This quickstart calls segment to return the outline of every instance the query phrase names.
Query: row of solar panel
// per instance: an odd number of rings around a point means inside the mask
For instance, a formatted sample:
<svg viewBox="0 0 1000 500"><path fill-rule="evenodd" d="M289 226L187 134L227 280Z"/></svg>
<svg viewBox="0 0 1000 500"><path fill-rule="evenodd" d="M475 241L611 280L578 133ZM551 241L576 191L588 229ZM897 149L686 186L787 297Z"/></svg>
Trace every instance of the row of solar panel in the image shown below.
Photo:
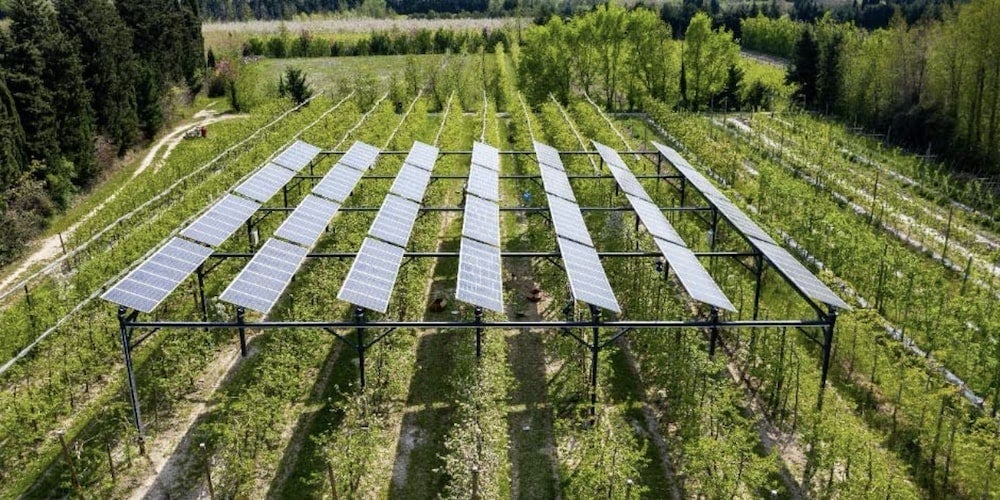
<svg viewBox="0 0 1000 500"><path fill-rule="evenodd" d="M402 261L403 256L412 231L438 155L438 148L419 142L415 142L379 210L338 294L339 299L375 311L386 312Z"/></svg>
<svg viewBox="0 0 1000 500"><path fill-rule="evenodd" d="M474 142L463 217L462 238L459 253L459 269L456 292L457 299L480 307L503 313L501 260L500 256L499 183L500 157L498 149L480 142Z"/></svg>
<svg viewBox="0 0 1000 500"><path fill-rule="evenodd" d="M175 237L102 295L105 300L143 312L151 312L182 282L203 264L212 253L212 247L217 247L225 241L259 209L262 204L272 197L321 152L320 148L301 141L297 141L248 178L179 233L184 239Z"/></svg>
<svg viewBox="0 0 1000 500"><path fill-rule="evenodd" d="M534 142L534 148L541 173L552 222L557 236L557 242L574 299L619 313L620 307L608 280L588 231L581 211L573 194L565 168L557 150L545 144Z"/></svg>
<svg viewBox="0 0 1000 500"><path fill-rule="evenodd" d="M618 153L605 145L594 142L595 147L606 164L635 211L686 291L692 299L712 306L735 312L735 307L675 230Z"/></svg>
<svg viewBox="0 0 1000 500"><path fill-rule="evenodd" d="M851 308L824 283L807 269L786 250L778 245L768 234L747 216L707 179L673 149L655 142L654 147L677 169L684 179L697 189L739 232L746 236L747 241L762 254L767 261L772 265L805 295L830 306L841 309Z"/></svg>
<svg viewBox="0 0 1000 500"><path fill-rule="evenodd" d="M313 248L340 208L353 191L364 174L376 161L381 151L374 147L359 141L354 143L283 222L220 296L221 300L266 314L272 309L279 299L309 252Z"/></svg>

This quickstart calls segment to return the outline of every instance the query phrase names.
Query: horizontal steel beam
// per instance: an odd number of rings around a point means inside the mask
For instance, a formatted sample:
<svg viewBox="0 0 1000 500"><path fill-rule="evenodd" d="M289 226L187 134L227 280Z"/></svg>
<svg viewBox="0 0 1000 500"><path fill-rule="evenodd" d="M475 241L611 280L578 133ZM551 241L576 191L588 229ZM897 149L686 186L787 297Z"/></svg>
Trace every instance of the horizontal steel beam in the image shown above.
<svg viewBox="0 0 1000 500"><path fill-rule="evenodd" d="M522 252L501 252L500 257L505 258L557 258L562 255L556 251L524 251ZM656 251L623 251L621 252L598 252L598 256L603 258L661 257L663 253ZM403 253L403 258L456 258L461 254L458 252L407 252ZM750 252L714 251L716 252L693 252L698 257L706 258L715 257L755 257L756 253ZM306 258L354 258L358 252L317 252L307 254ZM213 258L251 258L256 254L249 252L216 252L209 256Z"/></svg>
<svg viewBox="0 0 1000 500"><path fill-rule="evenodd" d="M800 328L829 327L831 322L819 319L814 320L745 320L712 322L707 320L689 321L656 321L630 320L601 322L587 321L453 321L376 321L359 323L352 321L326 322L320 321L254 322L144 321L126 321L125 326L131 328L148 328L171 329L200 328L233 329L245 328L256 329L310 328L321 329L373 329L396 328L429 329L552 329L575 328L644 329L719 328L731 329L750 328Z"/></svg>

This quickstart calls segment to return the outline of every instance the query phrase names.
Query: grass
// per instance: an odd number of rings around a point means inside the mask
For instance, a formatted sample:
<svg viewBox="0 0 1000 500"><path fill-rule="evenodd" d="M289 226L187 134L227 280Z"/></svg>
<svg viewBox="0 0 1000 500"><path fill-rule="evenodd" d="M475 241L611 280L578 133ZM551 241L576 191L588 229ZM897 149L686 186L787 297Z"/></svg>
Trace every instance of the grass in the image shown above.
<svg viewBox="0 0 1000 500"><path fill-rule="evenodd" d="M418 67L427 68L440 66L442 55L436 55L345 57L274 59L264 59L258 62L262 70L260 82L261 86L274 87L277 83L280 75L289 67L299 68L307 74L308 81L314 90L333 92L340 88L345 82L349 82L355 75L370 74L384 81L389 79L391 75L401 72L405 66L407 58L414 57L418 63Z"/></svg>

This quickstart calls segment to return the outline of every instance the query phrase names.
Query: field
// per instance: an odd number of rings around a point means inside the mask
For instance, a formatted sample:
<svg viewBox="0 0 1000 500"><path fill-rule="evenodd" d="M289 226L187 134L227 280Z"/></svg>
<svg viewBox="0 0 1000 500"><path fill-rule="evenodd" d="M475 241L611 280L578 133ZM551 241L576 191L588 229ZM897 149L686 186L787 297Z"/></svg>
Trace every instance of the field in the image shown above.
<svg viewBox="0 0 1000 500"><path fill-rule="evenodd" d="M241 119L212 124L208 140L181 142L158 170L146 170L78 227L65 246L75 250L61 267L3 298L1 353L12 357L45 333L46 337L0 375L0 496L299 498L471 498L761 498L994 498L1000 495L1000 428L996 416L1000 378L997 216L990 197L953 182L937 166L805 113L681 113L652 101L643 113L610 115L584 96L529 108L516 85L512 58L502 53L490 57L420 56L416 60L429 80L398 95L383 94L392 73L401 79L406 56L260 61L261 82L273 82L288 64L304 68L319 96L300 108L277 98ZM671 146L854 307L838 315L828 386L820 393L822 351L809 333L792 328L726 329L716 343L706 328L633 330L603 350L595 367L586 348L558 329L487 329L479 359L470 330L399 328L370 347L366 388L359 388L357 351L326 331L304 328L250 331L246 358L232 329L165 329L142 339L134 358L146 435L141 443L133 425L114 305L95 296L294 139L339 152L360 140L385 150L407 150L418 140L448 151L468 151L480 140L505 151L531 151L536 140L565 151L594 150L592 139L622 151L651 149L653 140ZM455 300L456 258L414 258L403 267L384 320L472 321L473 308ZM709 314L648 258L602 260L626 318L692 319ZM567 273L549 258L504 258L505 312L486 314L486 321L565 320ZM353 307L336 298L352 259L308 259L267 321L350 321ZM536 161L528 155L501 155L500 205L547 207ZM588 231L602 253L655 248L627 211L585 213ZM457 252L464 224L459 211L427 211L417 220L407 251ZM628 206L612 182L585 177L603 171L597 157L563 155L580 207ZM739 311L728 319L749 319L754 308L753 258L712 258L707 267ZM503 251L525 252L556 248L550 221L544 217L503 210L500 231ZM745 250L744 240L729 227L709 235L699 212L670 212L671 223L694 251ZM763 272L759 316L770 319L810 317L814 313L775 271ZM316 245L316 252L356 252L376 213L342 210ZM402 165L402 156L382 156L346 206L378 208ZM203 279L210 321L233 321L233 308L217 298L245 264L243 259L225 259ZM670 178L653 178L658 163L649 156L622 156L660 206L684 205ZM151 315L150 320L201 320L197 282L190 277ZM454 208L463 203L462 181L441 177L428 186L424 206ZM470 172L468 155L441 155L434 174L460 176ZM383 87L370 96L340 81L363 70L379 77ZM256 225L261 243L276 230L288 213L274 212ZM307 179L287 191L287 205L296 206L313 187ZM246 252L246 236L239 230L219 251ZM598 373L596 416L589 416L590 368ZM752 66L759 78L776 78L777 69ZM328 156L314 166L320 176L335 164ZM585 321L585 306L578 304L568 315ZM206 33L225 33L224 25L206 25Z"/></svg>

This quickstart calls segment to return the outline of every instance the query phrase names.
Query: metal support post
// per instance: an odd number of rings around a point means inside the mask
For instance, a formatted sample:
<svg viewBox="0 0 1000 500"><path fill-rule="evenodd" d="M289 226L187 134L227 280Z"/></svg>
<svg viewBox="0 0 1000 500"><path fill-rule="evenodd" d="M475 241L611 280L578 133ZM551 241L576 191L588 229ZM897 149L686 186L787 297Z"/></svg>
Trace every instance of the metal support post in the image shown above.
<svg viewBox="0 0 1000 500"><path fill-rule="evenodd" d="M236 310L236 320L239 325L238 332L240 343L241 356L246 357L248 353L247 352L246 338L245 333L245 329L243 325L245 322L245 310L242 306L238 306Z"/></svg>
<svg viewBox="0 0 1000 500"><path fill-rule="evenodd" d="M288 206L287 184L282 186L283 203L283 207L287 208Z"/></svg>
<svg viewBox="0 0 1000 500"><path fill-rule="evenodd" d="M682 177L680 180L680 206L685 206L686 189L687 179Z"/></svg>
<svg viewBox="0 0 1000 500"><path fill-rule="evenodd" d="M248 249L252 254L255 250L253 239L253 228L252 219L247 221L246 228L247 226Z"/></svg>
<svg viewBox="0 0 1000 500"><path fill-rule="evenodd" d="M139 400L137 393L137 387L132 360L131 343L131 329L128 325L127 307L121 306L118 312L119 330L123 353L123 360L125 364L130 400L132 406L134 423L138 434L138 442L140 449L140 453L145 454L144 446L143 429Z"/></svg>
<svg viewBox="0 0 1000 500"><path fill-rule="evenodd" d="M755 286L753 310L753 320L757 320L759 312L759 304L761 295L762 281L762 276L765 263L762 256L759 252L755 257Z"/></svg>
<svg viewBox="0 0 1000 500"><path fill-rule="evenodd" d="M820 390L817 405L818 410L822 410L824 393L826 388L830 365L834 332L837 316L837 310L831 307L827 318L829 322L824 329L824 336L822 348L822 364L821 371Z"/></svg>
<svg viewBox="0 0 1000 500"><path fill-rule="evenodd" d="M710 336L709 357L714 358L716 348L719 338L719 330L718 326L719 312L718 308L713 306L710 313L710 317L713 324L710 328Z"/></svg>
<svg viewBox="0 0 1000 500"><path fill-rule="evenodd" d="M482 340L483 328L479 327L480 328L476 328L476 354L477 360L481 358L482 354ZM477 306L475 309L475 322L481 325L483 316L483 311L482 307Z"/></svg>
<svg viewBox="0 0 1000 500"><path fill-rule="evenodd" d="M600 347L600 329L598 325L601 320L601 310L596 306L590 304L590 310L593 321L595 325L592 329L592 343L589 347L591 352L590 380L591 384L590 405L590 410L591 424L595 423L596 419L597 392L598 374L598 367Z"/></svg>
<svg viewBox="0 0 1000 500"><path fill-rule="evenodd" d="M355 323L360 326L356 329L356 350L358 355L359 371L359 381L360 387L363 391L366 385L365 364L365 353L366 347L364 341L364 328L360 327L364 322L364 308L360 307L355 307Z"/></svg>
<svg viewBox="0 0 1000 500"><path fill-rule="evenodd" d="M208 312L207 303L204 290L204 274L203 265L199 265L196 271L197 281L199 292L199 298L203 321L208 322Z"/></svg>

